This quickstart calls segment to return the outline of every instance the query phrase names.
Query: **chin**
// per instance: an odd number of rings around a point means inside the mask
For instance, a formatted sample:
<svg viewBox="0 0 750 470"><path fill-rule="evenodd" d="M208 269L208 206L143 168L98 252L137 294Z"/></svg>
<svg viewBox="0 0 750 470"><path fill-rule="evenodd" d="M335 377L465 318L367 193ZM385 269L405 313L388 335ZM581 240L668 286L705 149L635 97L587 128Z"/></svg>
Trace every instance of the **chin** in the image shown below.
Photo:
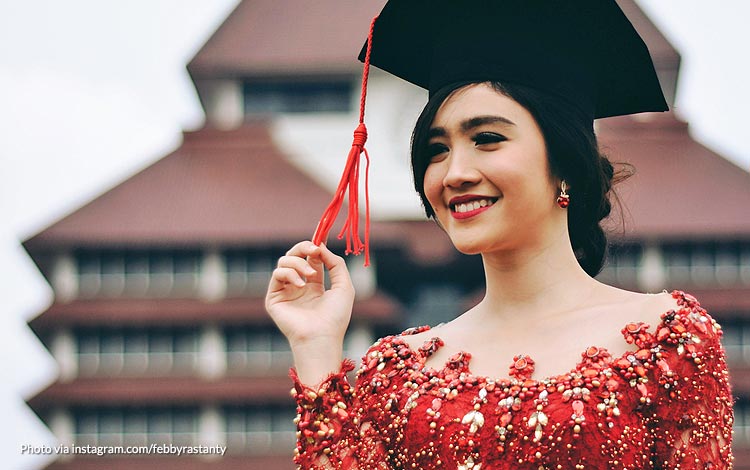
<svg viewBox="0 0 750 470"><path fill-rule="evenodd" d="M454 245L454 246L461 254L466 255L479 255L483 253L483 251L482 250L474 249L464 249L458 246Z"/></svg>
<svg viewBox="0 0 750 470"><path fill-rule="evenodd" d="M451 236L450 239L455 248L461 253L467 255L475 255L491 251L491 245L490 241L485 239L472 239L462 236Z"/></svg>

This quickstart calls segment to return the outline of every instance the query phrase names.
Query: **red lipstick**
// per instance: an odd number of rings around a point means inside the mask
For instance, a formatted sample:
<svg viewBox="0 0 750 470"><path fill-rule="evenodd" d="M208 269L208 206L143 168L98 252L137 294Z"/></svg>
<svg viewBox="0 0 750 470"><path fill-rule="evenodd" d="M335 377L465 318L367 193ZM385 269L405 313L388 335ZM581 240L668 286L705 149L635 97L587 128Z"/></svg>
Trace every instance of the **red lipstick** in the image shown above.
<svg viewBox="0 0 750 470"><path fill-rule="evenodd" d="M449 201L449 205L451 214L454 218L460 220L471 218L489 209L498 199L498 197L493 197L469 194L469 195L456 196Z"/></svg>

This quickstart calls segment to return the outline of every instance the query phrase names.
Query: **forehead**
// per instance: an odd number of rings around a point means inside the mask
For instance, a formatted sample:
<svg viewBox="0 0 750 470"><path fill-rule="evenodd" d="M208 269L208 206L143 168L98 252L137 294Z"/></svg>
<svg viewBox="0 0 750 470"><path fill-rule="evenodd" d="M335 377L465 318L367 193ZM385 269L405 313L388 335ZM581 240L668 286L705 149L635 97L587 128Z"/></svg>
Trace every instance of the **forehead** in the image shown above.
<svg viewBox="0 0 750 470"><path fill-rule="evenodd" d="M533 118L527 110L513 99L496 90L490 85L486 83L477 83L460 88L449 95L441 105L436 114L431 127L451 128L456 127L467 120L480 116L499 116L507 119L519 125L535 125Z"/></svg>

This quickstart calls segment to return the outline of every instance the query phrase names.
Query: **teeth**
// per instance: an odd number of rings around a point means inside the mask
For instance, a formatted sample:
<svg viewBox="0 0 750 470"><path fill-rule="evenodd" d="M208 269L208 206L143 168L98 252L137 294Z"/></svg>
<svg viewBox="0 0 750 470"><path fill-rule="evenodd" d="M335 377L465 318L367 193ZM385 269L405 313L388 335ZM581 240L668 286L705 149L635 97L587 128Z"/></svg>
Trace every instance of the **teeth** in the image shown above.
<svg viewBox="0 0 750 470"><path fill-rule="evenodd" d="M475 210L492 205L494 201L487 199L480 199L464 203L456 204L454 210L457 213L463 213Z"/></svg>

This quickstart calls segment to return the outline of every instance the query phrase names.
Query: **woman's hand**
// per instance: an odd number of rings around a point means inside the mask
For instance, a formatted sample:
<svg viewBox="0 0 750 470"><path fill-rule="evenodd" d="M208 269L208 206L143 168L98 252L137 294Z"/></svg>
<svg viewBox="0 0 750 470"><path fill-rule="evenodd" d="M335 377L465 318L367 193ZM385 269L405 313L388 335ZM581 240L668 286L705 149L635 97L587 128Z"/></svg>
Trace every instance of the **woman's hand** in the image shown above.
<svg viewBox="0 0 750 470"><path fill-rule="evenodd" d="M302 383L318 383L328 373L338 370L343 354L343 339L350 320L354 298L354 289L344 260L330 251L325 245L317 246L308 240L297 244L279 259L277 267L272 274L265 302L266 309L280 330L288 340L295 358L295 365ZM324 283L324 270L329 270L331 288L326 291Z"/></svg>

